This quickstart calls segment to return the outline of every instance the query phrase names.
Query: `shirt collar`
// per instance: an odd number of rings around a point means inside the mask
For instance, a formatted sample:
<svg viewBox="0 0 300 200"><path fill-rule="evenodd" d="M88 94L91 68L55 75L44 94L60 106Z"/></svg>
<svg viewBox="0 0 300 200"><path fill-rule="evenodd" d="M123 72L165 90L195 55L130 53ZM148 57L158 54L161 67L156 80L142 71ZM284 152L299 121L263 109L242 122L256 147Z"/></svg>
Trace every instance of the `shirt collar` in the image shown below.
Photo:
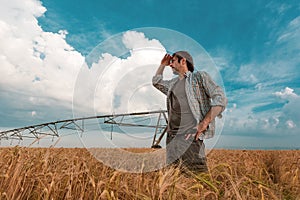
<svg viewBox="0 0 300 200"><path fill-rule="evenodd" d="M187 77L189 77L192 73L189 71L187 71L184 76Z"/></svg>

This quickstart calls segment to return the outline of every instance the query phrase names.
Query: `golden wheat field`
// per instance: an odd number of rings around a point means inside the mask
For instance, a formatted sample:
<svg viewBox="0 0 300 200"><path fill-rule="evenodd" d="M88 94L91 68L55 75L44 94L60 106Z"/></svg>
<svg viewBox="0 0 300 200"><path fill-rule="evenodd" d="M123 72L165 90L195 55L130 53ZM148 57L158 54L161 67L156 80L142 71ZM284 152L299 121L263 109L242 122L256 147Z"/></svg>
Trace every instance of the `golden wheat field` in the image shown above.
<svg viewBox="0 0 300 200"><path fill-rule="evenodd" d="M118 171L104 165L92 156L86 149L76 148L36 148L15 147L11 148L0 148L0 199L93 199L201 199L300 199L300 178L299 174L300 150L261 151L257 150L211 150L208 156L209 173L194 174L181 172L180 168L171 166L155 171L144 173L129 173ZM133 152L154 151L147 149L132 149ZM114 151L111 149L99 149L103 151Z"/></svg>

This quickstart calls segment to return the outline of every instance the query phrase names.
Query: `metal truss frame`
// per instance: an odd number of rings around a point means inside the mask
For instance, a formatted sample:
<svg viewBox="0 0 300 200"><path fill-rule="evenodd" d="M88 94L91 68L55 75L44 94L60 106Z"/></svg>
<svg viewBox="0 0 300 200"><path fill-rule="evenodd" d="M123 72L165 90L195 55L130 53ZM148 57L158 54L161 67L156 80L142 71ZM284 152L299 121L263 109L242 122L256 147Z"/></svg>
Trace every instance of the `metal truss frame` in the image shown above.
<svg viewBox="0 0 300 200"><path fill-rule="evenodd" d="M96 119L103 119L103 123L106 124L121 126L142 127L147 128L154 128L155 130L151 147L156 148L161 148L160 143L167 129L167 122L166 110L156 110L158 111L141 112L120 114L104 115L95 116L70 119L51 122L19 128L3 131L0 132L0 140L22 140L26 138L33 139L40 139L46 136L59 137L63 134L59 133L64 129L74 130L82 134L85 132L85 122L89 120ZM126 117L139 117L148 116L150 115L157 115L157 121L155 125L149 124L144 124L134 121L130 123L126 122ZM111 134L111 138L112 140L113 127L112 125Z"/></svg>

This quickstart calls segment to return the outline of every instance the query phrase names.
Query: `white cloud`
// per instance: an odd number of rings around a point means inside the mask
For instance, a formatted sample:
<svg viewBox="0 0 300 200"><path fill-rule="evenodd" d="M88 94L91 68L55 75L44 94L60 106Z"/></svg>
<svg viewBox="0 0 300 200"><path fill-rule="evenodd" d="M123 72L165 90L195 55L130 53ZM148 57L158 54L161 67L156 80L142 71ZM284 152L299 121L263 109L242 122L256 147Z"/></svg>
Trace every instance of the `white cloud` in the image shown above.
<svg viewBox="0 0 300 200"><path fill-rule="evenodd" d="M162 57L166 51L162 44L158 40L146 38L144 33L133 31L126 32L116 43L107 43L104 49L109 48L113 45L118 49L118 45L123 45L130 55L126 58L113 54L116 52L103 52L90 69L84 61L84 57L66 42L68 30L61 30L56 33L46 32L38 25L37 17L42 16L46 11L39 1L30 0L19 3L17 0L13 0L1 7L0 30L0 56L1 72L0 89L10 92L22 93L20 100L26 109L37 110L39 116L43 116L39 109L33 107L38 106L52 106L53 102L70 108L73 99L74 109L79 111L78 115L82 116L83 113L90 115L97 113L130 112L165 108L165 97L152 86L151 79L157 68ZM167 70L166 78L172 77L171 70ZM37 113L31 113L33 117Z"/></svg>
<svg viewBox="0 0 300 200"><path fill-rule="evenodd" d="M75 109L79 108L80 112L84 109L80 109L81 105L88 105L93 107L85 108L85 112L89 112L89 114L100 113L123 113L143 111L158 109L164 109L165 105L165 97L153 88L151 80L159 64L161 59L166 52L164 48L158 40L146 38L143 33L134 31L129 31L120 36L124 44L118 44L111 40L111 42L120 46L125 45L130 56L123 58L111 55L115 52L107 53L100 55L98 62L92 64L90 69L84 65L79 74L77 81L77 85L75 89L74 103ZM165 75L168 79L172 77L171 70L167 70ZM119 41L118 37L114 40ZM101 49L101 43L99 47Z"/></svg>
<svg viewBox="0 0 300 200"><path fill-rule="evenodd" d="M262 89L262 91L258 90L252 91L247 90L243 92L240 91L233 95L237 98L237 94L239 97L239 99L234 99L234 101L239 103L234 103L228 108L228 112L226 116L226 124L224 129L227 134L245 134L247 135L252 134L257 135L255 134L283 135L299 134L300 118L300 96L296 94L292 88L286 87L285 89L272 93L269 90L269 95L266 93L268 89ZM282 99L285 99L283 107L270 108L268 109L268 105L272 105L278 103L283 103ZM254 113L255 108L261 108L267 108L267 111L261 110L263 111L258 110Z"/></svg>
<svg viewBox="0 0 300 200"><path fill-rule="evenodd" d="M27 96L28 103L38 102L36 99L44 99L40 103L45 105L49 99L55 99L59 105L61 103L71 108L73 88L76 76L84 60L83 56L72 48L65 40L68 33L66 30L60 30L58 33L46 32L38 25L37 17L39 17L46 12L46 8L41 5L41 2L34 0L29 0L23 1L14 0L2 3L0 10L0 72L1 76L0 81L0 90L11 91L22 93L22 96Z"/></svg>
<svg viewBox="0 0 300 200"><path fill-rule="evenodd" d="M295 132L299 132L299 130L295 129L298 127L299 129L300 125L300 112L299 114L300 106L300 96L294 93L293 92L292 88L284 97L285 97L288 99L288 103L284 105L280 118L285 123L280 126L291 128L294 129ZM282 97L281 95L280 97Z"/></svg>
<svg viewBox="0 0 300 200"><path fill-rule="evenodd" d="M286 121L286 123L287 127L291 129L291 128L295 128L296 127L295 123L291 120L290 120Z"/></svg>
<svg viewBox="0 0 300 200"><path fill-rule="evenodd" d="M297 94L294 93L294 90L288 87L284 88L286 89L279 91L281 92L277 92L273 93L276 94L274 95L281 98L284 99L297 98Z"/></svg>
<svg viewBox="0 0 300 200"><path fill-rule="evenodd" d="M158 40L154 39L149 39L145 37L144 33L140 32L132 31L127 31L129 32L125 32L122 38L122 40L127 49L131 49L133 50L141 48L146 49L144 48L160 49L164 49L164 48L160 42Z"/></svg>

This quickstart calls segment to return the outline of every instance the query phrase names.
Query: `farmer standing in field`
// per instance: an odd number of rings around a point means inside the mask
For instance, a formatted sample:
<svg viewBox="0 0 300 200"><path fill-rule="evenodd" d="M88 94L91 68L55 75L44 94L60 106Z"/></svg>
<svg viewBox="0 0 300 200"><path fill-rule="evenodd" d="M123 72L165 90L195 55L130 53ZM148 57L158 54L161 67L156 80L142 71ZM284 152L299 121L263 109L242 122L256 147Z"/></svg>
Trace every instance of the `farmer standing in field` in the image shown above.
<svg viewBox="0 0 300 200"><path fill-rule="evenodd" d="M223 91L212 79L206 72L200 71L194 72L194 64L192 56L187 51L179 51L171 55L167 54L162 58L161 63L155 75L152 80L153 85L167 96L167 103L168 117L166 146L167 160L167 164L175 163L176 164L182 163L183 166L194 172L206 172L208 169L206 164L205 147L203 140L213 137L215 132L215 116L222 117L221 113L223 112L227 104L227 100ZM170 66L174 74L179 75L170 80L163 80L163 72L166 66Z"/></svg>

